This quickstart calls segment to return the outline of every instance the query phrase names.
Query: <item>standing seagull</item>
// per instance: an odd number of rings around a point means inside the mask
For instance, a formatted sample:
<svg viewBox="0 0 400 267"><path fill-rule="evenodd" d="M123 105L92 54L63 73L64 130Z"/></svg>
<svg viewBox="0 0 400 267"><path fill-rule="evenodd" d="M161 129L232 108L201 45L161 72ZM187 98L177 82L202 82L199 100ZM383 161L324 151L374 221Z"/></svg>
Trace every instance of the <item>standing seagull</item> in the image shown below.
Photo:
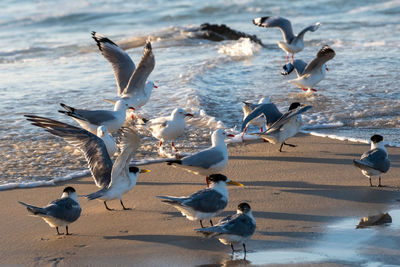
<svg viewBox="0 0 400 267"><path fill-rule="evenodd" d="M98 133L97 132L97 128L102 125L106 126L110 132L114 132L121 128L126 119L126 110L129 109L134 110L134 107L129 105L127 101L122 98L115 103L113 111L105 110L93 110L77 109L66 105L62 103L59 104L67 111L59 110L59 112L71 117L80 124L81 127L89 131L94 134Z"/></svg>
<svg viewBox="0 0 400 267"><path fill-rule="evenodd" d="M230 244L232 249L232 253L234 253L234 243L242 243L244 250L244 259L246 256L246 249L245 242L254 234L256 227L256 222L251 210L249 204L245 203L241 203L238 205L237 214L229 216L219 221L217 225L211 227L196 229L195 230L204 234L210 237L215 237L219 239L221 243L226 245Z"/></svg>
<svg viewBox="0 0 400 267"><path fill-rule="evenodd" d="M279 151L282 152L283 145L291 146L292 147L296 147L296 145L286 143L285 141L299 132L302 125L301 114L312 108L312 106L306 105L301 106L299 102L294 102L289 106L289 111L284 114L275 122L268 128L268 130L262 133L255 133L255 135L258 135L265 140L273 144L281 143Z"/></svg>
<svg viewBox="0 0 400 267"><path fill-rule="evenodd" d="M303 29L299 34L295 36L293 32L292 26L290 21L284 18L280 17L273 17L267 16L265 17L261 17L253 19L253 23L258 26L262 27L271 28L275 27L280 29L283 35L284 42L278 41L278 46L287 53L286 60L288 63L290 52L292 55L292 62L294 57L294 54L299 52L304 49L304 43L303 39L304 35L307 31L312 31L312 32L316 31L319 27L321 23L318 22Z"/></svg>
<svg viewBox="0 0 400 267"><path fill-rule="evenodd" d="M153 88L157 88L153 82L145 82L155 66L155 60L150 41L146 42L142 58L135 70L135 65L129 55L116 44L108 38L95 32L92 32L92 37L96 42L98 47L102 54L111 64L114 72L118 89L118 96L127 100L129 104L137 108L141 107L147 103L151 95Z"/></svg>
<svg viewBox="0 0 400 267"><path fill-rule="evenodd" d="M53 201L46 206L42 208L30 205L23 202L19 201L19 203L27 207L27 209L32 215L40 217L53 228L56 228L58 235L61 235L58 228L60 226L65 226L66 230L66 235L71 235L68 231L68 225L72 223L77 220L80 216L82 210L79 204L78 198L75 189L71 187L66 187L63 191L61 198Z"/></svg>
<svg viewBox="0 0 400 267"><path fill-rule="evenodd" d="M238 186L243 186L242 184L229 180L225 175L219 174L211 174L209 178L210 187L199 191L187 197L159 196L156 197L163 199L162 202L171 205L177 209L191 221L200 220L201 227L203 228L202 220L209 219L212 226L213 224L211 218L219 214L227 206L229 199L228 191L225 184L230 184Z"/></svg>
<svg viewBox="0 0 400 267"><path fill-rule="evenodd" d="M84 139L88 140L92 139L96 139L96 136L89 132L84 129L80 128L61 122L51 119L43 117L32 115L24 115L28 121L31 121L33 125L44 128L47 131L55 135L62 137L70 136L74 136L78 139ZM97 135L103 142L106 147L109 157L113 156L117 151L117 147L113 137L109 134L106 126L103 125L98 127L97 131Z"/></svg>
<svg viewBox="0 0 400 267"><path fill-rule="evenodd" d="M212 146L204 150L198 152L192 155L185 157L181 159L174 160L170 160L166 161L168 165L178 166L183 168L190 172L194 173L198 175L202 175L206 176L206 180L207 186L209 183L208 179L209 175L222 172L225 168L228 161L228 150L225 141L224 142L226 136L231 137L235 136L231 134L227 134L223 129L219 129L214 131L211 137Z"/></svg>
<svg viewBox="0 0 400 267"><path fill-rule="evenodd" d="M381 177L382 173L386 173L390 167L390 161L388 158L388 154L385 147L383 143L383 137L380 135L373 135L371 138L371 149L363 154L359 160L353 159L353 162L356 167L360 168L363 174L364 175L369 178L370 185L372 188L372 176L379 176L379 182L378 187L381 187Z"/></svg>
<svg viewBox="0 0 400 267"><path fill-rule="evenodd" d="M136 185L137 179L140 173L151 172L145 168L141 170L136 167L130 167L129 164L133 155L139 146L140 138L136 131L131 128L122 128L121 133L120 140L121 152L112 166L112 169L108 168L106 169L107 173L111 171L111 180L100 190L85 196L90 200L97 199L102 199L107 210L112 210L107 205L106 201L116 199L120 199L120 203L124 210L129 210L130 208L125 207L122 200L122 195L126 193ZM100 164L111 159L105 157L98 159Z"/></svg>
<svg viewBox="0 0 400 267"><path fill-rule="evenodd" d="M335 54L335 51L327 45L324 45L321 49L317 54L315 58L302 69L304 65L304 60L303 62L299 62L294 65L298 78L293 80L287 81L301 88L305 91L310 90L315 92L316 90L312 87L322 80L325 76L328 69L325 63L330 60L334 58Z"/></svg>
<svg viewBox="0 0 400 267"><path fill-rule="evenodd" d="M153 119L146 123L150 126L147 128L149 128L153 136L159 140L159 147L161 150L162 143L170 139L172 142L171 144L175 151L179 150L175 147L174 140L184 133L185 125L186 127L185 117L189 116L193 118L193 114L187 113L184 109L180 108L175 108L169 117L162 117Z"/></svg>

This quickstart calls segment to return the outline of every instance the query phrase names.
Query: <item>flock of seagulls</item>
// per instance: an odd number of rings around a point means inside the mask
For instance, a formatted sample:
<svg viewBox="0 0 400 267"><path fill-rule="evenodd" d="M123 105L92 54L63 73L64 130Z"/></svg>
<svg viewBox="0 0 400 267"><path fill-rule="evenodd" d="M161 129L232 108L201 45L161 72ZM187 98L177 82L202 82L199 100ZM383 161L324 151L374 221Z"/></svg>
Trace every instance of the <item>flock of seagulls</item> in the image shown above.
<svg viewBox="0 0 400 267"><path fill-rule="evenodd" d="M139 174L149 172L147 169L140 169L130 163L140 145L141 138L133 121L135 117L134 111L147 103L155 86L153 82L147 80L155 65L155 59L150 41L146 42L141 60L136 67L128 54L108 38L93 31L92 36L105 59L110 63L114 72L117 88L117 100L106 100L114 104L114 110L90 110L73 108L62 103L60 112L74 119L81 127L75 126L48 118L30 114L25 115L28 121L50 133L63 139L80 150L85 157L95 184L100 189L84 196L89 200L100 199L107 210L112 210L106 203L118 198L123 209L128 210L121 197L136 185ZM165 158L166 163L206 177L206 187L186 197L164 196L157 196L164 203L172 206L180 211L187 219L200 221L201 228L194 230L210 237L216 237L224 244L230 245L234 253L234 244L242 244L246 256L246 241L255 233L256 223L249 204L243 202L238 205L237 213L222 219L214 226L211 219L226 209L229 199L227 184L244 186L240 183L232 181L222 174L228 162L228 150L224 139L235 136L217 128L212 134L210 147L186 156L176 154L176 158ZM289 75L294 69L299 77L290 82L306 90L316 91L313 86L324 78L327 69L326 62L335 56L334 50L326 45L318 52L316 57L308 64L301 60L294 60L294 54L304 49L304 34L309 31L314 32L320 27L320 22L304 28L298 35L294 35L290 21L281 17L261 17L253 20L254 24L265 28L277 27L283 32L284 42L278 42L278 46L287 53L287 61L282 71L282 75ZM301 114L311 109L310 105L303 105L297 102L292 103L286 112L281 112L270 98L263 97L257 103L243 102L242 142L249 123L260 128L260 132L252 133L273 144L280 143L280 153L284 145L295 147L285 141L298 133L302 125ZM31 214L41 217L60 234L58 227L65 226L68 235L68 225L80 218L81 209L75 189L66 186L61 197L42 208L20 202ZM174 141L185 132L185 118L194 116L181 108L175 108L170 116L151 119L144 123L150 134L159 141L160 150L163 143L170 141L172 148L177 151ZM382 142L384 137L375 134L371 139L371 150L363 154L360 160L354 160L354 164L369 178L372 187L371 176L378 176L381 187L381 174L387 172L390 166L387 152ZM202 220L209 220L211 227L204 227ZM111 134L118 135L117 143ZM290 53L293 61L288 62ZM117 152L116 160L112 160Z"/></svg>

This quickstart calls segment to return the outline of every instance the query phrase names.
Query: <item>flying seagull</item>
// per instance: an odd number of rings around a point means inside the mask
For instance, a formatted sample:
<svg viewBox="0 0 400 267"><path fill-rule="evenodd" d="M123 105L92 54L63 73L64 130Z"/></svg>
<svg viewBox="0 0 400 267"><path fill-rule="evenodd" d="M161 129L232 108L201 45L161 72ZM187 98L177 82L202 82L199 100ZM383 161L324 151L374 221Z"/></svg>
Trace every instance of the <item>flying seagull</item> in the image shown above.
<svg viewBox="0 0 400 267"><path fill-rule="evenodd" d="M136 68L134 63L129 55L115 43L105 36L95 32L92 32L92 38L95 40L98 47L105 59L109 61L113 68L118 90L118 96L128 101L128 103L136 108L138 108L144 105L149 101L153 88L157 88L152 81L146 83L147 79L155 67L155 60L150 41L147 41L144 48L143 55L141 60Z"/></svg>
<svg viewBox="0 0 400 267"><path fill-rule="evenodd" d="M292 55L292 62L294 57L294 54L299 52L304 49L304 44L303 37L304 39L304 34L308 31L314 32L322 25L318 22L303 29L298 35L294 35L291 22L286 18L274 16L275 17L267 16L265 17L261 17L253 19L253 24L261 27L272 28L279 28L283 34L284 42L278 41L278 46L287 53L286 60L288 63L290 52Z"/></svg>
<svg viewBox="0 0 400 267"><path fill-rule="evenodd" d="M299 87L304 91L310 90L315 92L316 91L313 87L322 80L325 76L328 69L326 65L326 62L334 58L335 55L335 51L327 45L325 45L319 51L314 59L304 67L305 61L299 61L293 64L293 68L295 68L298 77L297 79L289 80L288 82L293 84ZM286 68L290 69L290 66Z"/></svg>

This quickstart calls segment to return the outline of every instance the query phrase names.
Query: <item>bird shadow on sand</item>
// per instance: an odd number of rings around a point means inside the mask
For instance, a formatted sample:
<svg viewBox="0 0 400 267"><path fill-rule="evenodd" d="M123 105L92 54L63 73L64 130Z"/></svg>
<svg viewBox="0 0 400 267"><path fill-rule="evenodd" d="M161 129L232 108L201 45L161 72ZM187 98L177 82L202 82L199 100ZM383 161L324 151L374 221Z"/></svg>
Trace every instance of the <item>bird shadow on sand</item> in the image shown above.
<svg viewBox="0 0 400 267"><path fill-rule="evenodd" d="M169 235L159 235L156 234L152 235L134 235L112 236L103 236L104 239L108 240L112 239L125 240L137 241L153 243L160 243L173 246L194 250L204 250L209 251L224 250L225 246L221 244L214 239L203 238L202 236L191 236Z"/></svg>
<svg viewBox="0 0 400 267"><path fill-rule="evenodd" d="M297 213L270 212L258 211L254 211L253 213L256 218L261 218L279 220L299 221L318 222L329 222L338 219L342 219L347 217L334 216L318 215L303 214Z"/></svg>
<svg viewBox="0 0 400 267"><path fill-rule="evenodd" d="M203 185L206 183L202 182L167 182L149 182L141 181L136 183L139 185L143 185L156 186L166 186L183 185L193 185L197 186L199 185Z"/></svg>
<svg viewBox="0 0 400 267"><path fill-rule="evenodd" d="M326 164L352 165L353 164L351 160L347 159L324 158L300 157L294 157L284 156L280 157L274 156L229 156L229 159L238 160L258 160L275 161L286 162L305 163Z"/></svg>
<svg viewBox="0 0 400 267"><path fill-rule="evenodd" d="M393 191L393 189L398 190L400 189L397 187L384 186L379 188L378 187L360 186L347 186L335 185L319 184L297 181L250 181L245 183L246 186L260 186L275 187L280 188L280 192L294 193L299 194L319 196L325 198L329 198L341 200L370 203L386 203L400 197L400 193L397 191Z"/></svg>

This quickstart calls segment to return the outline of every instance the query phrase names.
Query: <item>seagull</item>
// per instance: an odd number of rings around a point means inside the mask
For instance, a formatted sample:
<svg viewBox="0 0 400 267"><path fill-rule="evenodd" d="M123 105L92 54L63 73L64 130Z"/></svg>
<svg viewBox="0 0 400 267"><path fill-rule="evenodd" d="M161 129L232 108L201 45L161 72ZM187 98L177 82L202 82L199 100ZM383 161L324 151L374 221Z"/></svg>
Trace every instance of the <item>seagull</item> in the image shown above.
<svg viewBox="0 0 400 267"><path fill-rule="evenodd" d="M59 112L69 116L79 123L81 127L96 135L98 126L104 125L107 127L108 131L112 132L116 131L121 128L126 119L126 109L135 110L133 106L129 105L126 100L122 99L115 103L113 111L105 110L93 110L77 109L66 105L62 103L59 104L67 111L59 110Z"/></svg>
<svg viewBox="0 0 400 267"><path fill-rule="evenodd" d="M194 173L198 175L205 175L207 185L209 184L208 179L209 175L219 173L224 170L228 161L228 150L225 141L224 142L226 136L231 137L235 136L231 134L227 134L223 129L219 129L214 131L211 137L212 146L206 149L200 151L192 155L181 158L183 159L169 160L166 161L168 165L178 166L183 168L190 172Z"/></svg>
<svg viewBox="0 0 400 267"><path fill-rule="evenodd" d="M106 147L109 157L113 156L117 151L117 147L115 142L112 136L108 132L107 127L103 125L98 127L96 136L89 132L84 129L80 128L61 122L51 119L34 115L24 115L33 125L44 128L47 131L53 134L67 139L71 136L78 140L88 140L100 138ZM73 138L69 140L75 140Z"/></svg>
<svg viewBox="0 0 400 267"><path fill-rule="evenodd" d="M162 117L150 120L145 124L148 124L151 132L153 136L159 140L159 147L161 150L162 143L168 140L172 140L171 144L175 151L179 150L175 147L174 140L184 133L185 125L186 127L185 117L189 116L193 118L193 114L187 113L184 109L180 108L174 109L169 117Z"/></svg>
<svg viewBox="0 0 400 267"><path fill-rule="evenodd" d="M281 17L273 17L267 16L265 17L261 17L253 19L253 24L262 27L271 28L275 27L280 29L283 35L284 42L278 41L278 46L287 53L286 60L288 63L290 52L292 55L292 62L294 57L294 54L299 52L304 49L304 43L303 39L304 35L307 31L315 31L322 25L318 22L303 29L298 35L294 35L291 23L288 19Z"/></svg>
<svg viewBox="0 0 400 267"><path fill-rule="evenodd" d="M126 99L129 104L137 108L141 107L149 101L153 88L159 88L152 82L145 82L155 66L155 60L150 41L147 41L145 45L143 55L141 60L136 68L134 63L128 54L116 44L108 38L95 32L92 32L92 37L96 42L99 49L104 57L109 61L112 66L116 80L118 90L118 94L122 99Z"/></svg>
<svg viewBox="0 0 400 267"><path fill-rule="evenodd" d="M234 243L242 243L244 250L244 257L246 257L246 249L245 242L254 234L256 226L256 222L251 210L249 203L241 203L238 205L237 214L226 217L221 220L214 226L203 228L196 229L194 230L204 234L209 237L214 237L218 238L220 242L226 245L230 244L232 249L232 253L234 253Z"/></svg>
<svg viewBox="0 0 400 267"><path fill-rule="evenodd" d="M267 128L269 129L262 133L255 133L255 135L258 135L265 140L273 144L281 143L279 151L282 152L283 145L291 146L292 147L296 147L295 145L286 143L285 141L298 133L302 125L302 120L300 115L313 107L309 105L301 105L297 102L293 102L289 107L289 111L284 114L276 121L270 126Z"/></svg>
<svg viewBox="0 0 400 267"><path fill-rule="evenodd" d="M369 178L370 185L372 188L372 176L379 176L379 182L378 187L381 187L381 175L389 170L390 166L390 161L388 158L388 154L384 145L383 141L383 137L380 135L373 135L371 138L371 149L363 154L359 160L353 159L353 162L355 166L361 169L363 175Z"/></svg>
<svg viewBox="0 0 400 267"><path fill-rule="evenodd" d="M312 87L322 80L325 76L328 69L325 63L330 60L334 58L335 54L335 51L327 45L324 45L321 49L317 54L317 56L309 63L304 67L305 62L299 61L293 66L296 70L298 78L293 80L287 81L299 87L304 91L310 90L315 92L316 90Z"/></svg>
<svg viewBox="0 0 400 267"><path fill-rule="evenodd" d="M120 204L124 210L131 210L125 207L122 200L122 195L126 193L136 185L137 179L139 174L142 173L150 172L150 170L144 169L140 169L134 166L129 166L131 158L139 146L140 137L134 129L130 128L121 128L120 133L120 140L121 152L112 166L112 168L110 167L111 159L103 153L100 155L95 154L90 157L87 156L90 167L95 171L103 172L99 179L104 179L103 186L100 190L85 196L90 200L97 199L102 199L107 210L112 210L107 205L107 201L115 199L120 199ZM96 150L101 149L101 147L96 147ZM104 182L108 180L108 184Z"/></svg>
<svg viewBox="0 0 400 267"><path fill-rule="evenodd" d="M19 201L20 204L25 205L27 209L33 216L37 216L42 218L51 227L56 229L58 235L62 235L64 233L60 233L58 227L65 226L66 230L66 235L71 235L68 231L68 225L72 223L77 220L80 216L82 210L79 204L78 197L74 188L70 187L66 187L63 191L61 198L55 200L50 203L46 206L42 208L30 205L23 202Z"/></svg>
<svg viewBox="0 0 400 267"><path fill-rule="evenodd" d="M149 172L149 170L140 170L136 167L129 167L129 162L132 155L139 146L140 138L134 129L125 127L120 129L120 140L121 152L114 163L112 161L106 147L105 143L102 139L86 130L45 118L31 115L25 115L34 125L45 128L45 130L54 135L59 136L75 147L79 148L84 155L88 163L88 167L90 170L96 186L103 189L90 195L86 196L91 199L99 198L104 200L104 204L107 210L111 210L107 205L106 201L118 198L124 210L127 210L122 201L122 195L127 192L135 186L137 177L139 173Z"/></svg>
<svg viewBox="0 0 400 267"><path fill-rule="evenodd" d="M219 174L211 174L209 178L210 187L199 191L187 197L159 196L156 197L163 199L162 202L171 205L177 209L188 219L192 221L199 220L202 228L203 228L202 220L210 219L210 224L213 225L211 218L220 213L227 205L229 200L228 191L225 184L229 184L239 186L243 186L241 183L235 182L228 179L225 175Z"/></svg>
<svg viewBox="0 0 400 267"><path fill-rule="evenodd" d="M256 108L262 104L266 104L271 102L270 98L267 97L267 98L262 97L259 101L258 104L256 104L244 101L243 104L244 104L243 109L244 116L243 117L243 122L249 114ZM266 123L266 120L265 115L262 114L248 122L248 124L252 124L256 126L260 127L260 132L263 132L263 128ZM246 126L243 132L245 133L247 129L247 126Z"/></svg>
<svg viewBox="0 0 400 267"><path fill-rule="evenodd" d="M248 124L253 122L254 120L258 120L263 119L267 126L267 128L280 118L283 114L279 111L275 104L271 102L269 98L265 99L263 98L259 100L259 104L251 105L247 104L251 109L246 108L248 110L244 112L244 117L242 125L242 129L243 135L247 130ZM259 129L263 132L262 128ZM243 106L243 111L245 108Z"/></svg>

